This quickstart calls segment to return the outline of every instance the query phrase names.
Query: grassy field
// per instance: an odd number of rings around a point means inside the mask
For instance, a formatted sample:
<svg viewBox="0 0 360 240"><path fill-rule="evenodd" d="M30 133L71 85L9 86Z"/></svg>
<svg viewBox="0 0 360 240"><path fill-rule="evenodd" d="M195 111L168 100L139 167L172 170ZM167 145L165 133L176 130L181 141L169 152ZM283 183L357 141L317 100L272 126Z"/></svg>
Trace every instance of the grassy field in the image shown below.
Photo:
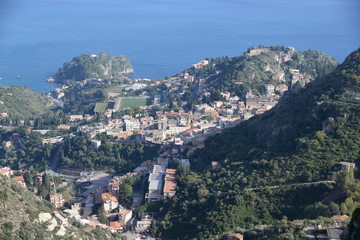
<svg viewBox="0 0 360 240"><path fill-rule="evenodd" d="M107 103L96 103L95 107L94 112L105 112L108 107L109 104Z"/></svg>
<svg viewBox="0 0 360 240"><path fill-rule="evenodd" d="M147 98L135 97L124 97L123 99L122 97L120 109L122 109L134 107L149 105L148 99Z"/></svg>

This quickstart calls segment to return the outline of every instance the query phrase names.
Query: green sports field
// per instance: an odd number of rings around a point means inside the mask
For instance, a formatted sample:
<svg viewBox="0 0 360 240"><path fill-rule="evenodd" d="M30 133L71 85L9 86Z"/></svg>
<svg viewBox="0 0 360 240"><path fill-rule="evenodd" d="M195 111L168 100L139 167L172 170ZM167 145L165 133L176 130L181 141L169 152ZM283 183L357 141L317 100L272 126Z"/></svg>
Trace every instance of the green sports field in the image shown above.
<svg viewBox="0 0 360 240"><path fill-rule="evenodd" d="M123 97L121 100L121 104L120 109L123 109L135 107L148 105L148 100L147 98L143 98Z"/></svg>
<svg viewBox="0 0 360 240"><path fill-rule="evenodd" d="M98 113L97 112L99 113L107 111L105 110L109 107L108 105L110 104L106 103L96 103L94 111L94 112Z"/></svg>

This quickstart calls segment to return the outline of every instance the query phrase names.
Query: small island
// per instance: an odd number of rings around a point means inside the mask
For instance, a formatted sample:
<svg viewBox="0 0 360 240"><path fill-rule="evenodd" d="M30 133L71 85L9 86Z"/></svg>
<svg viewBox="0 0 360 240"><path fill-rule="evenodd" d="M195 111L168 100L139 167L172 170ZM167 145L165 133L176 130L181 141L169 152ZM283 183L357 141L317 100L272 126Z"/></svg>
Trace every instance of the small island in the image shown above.
<svg viewBox="0 0 360 240"><path fill-rule="evenodd" d="M64 83L70 81L99 80L121 80L124 78L124 74L128 74L133 72L133 68L129 60L124 56L113 56L103 52L98 53L100 54L83 54L79 56L75 57L69 62L64 63L64 65L60 68L58 70L54 76L55 81L60 83Z"/></svg>

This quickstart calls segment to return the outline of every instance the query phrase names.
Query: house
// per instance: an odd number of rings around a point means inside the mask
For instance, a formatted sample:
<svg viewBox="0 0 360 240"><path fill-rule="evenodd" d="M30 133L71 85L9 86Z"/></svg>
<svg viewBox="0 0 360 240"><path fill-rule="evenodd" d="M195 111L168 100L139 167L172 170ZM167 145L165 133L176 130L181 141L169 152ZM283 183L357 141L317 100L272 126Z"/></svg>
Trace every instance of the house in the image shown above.
<svg viewBox="0 0 360 240"><path fill-rule="evenodd" d="M243 235L238 233L232 233L227 235L227 240L243 240Z"/></svg>
<svg viewBox="0 0 360 240"><path fill-rule="evenodd" d="M10 177L13 173L13 171L8 167L3 167L5 168L0 168L0 174L5 176Z"/></svg>
<svg viewBox="0 0 360 240"><path fill-rule="evenodd" d="M55 208L58 208L62 206L64 202L63 197L62 199L62 194L60 193L51 193L53 194L49 194L50 198L50 202L54 204Z"/></svg>
<svg viewBox="0 0 360 240"><path fill-rule="evenodd" d="M350 217L346 215L335 215L331 217L332 220L341 221L341 222L350 221Z"/></svg>
<svg viewBox="0 0 360 240"><path fill-rule="evenodd" d="M114 209L118 207L119 203L118 204L118 200L115 194L111 193L102 193L101 196L101 198L103 202L104 211L109 212L110 212Z"/></svg>
<svg viewBox="0 0 360 240"><path fill-rule="evenodd" d="M83 116L81 115L70 115L70 122L74 122L83 120Z"/></svg>
<svg viewBox="0 0 360 240"><path fill-rule="evenodd" d="M8 148L10 148L12 145L11 141L6 141L5 143L5 147Z"/></svg>
<svg viewBox="0 0 360 240"><path fill-rule="evenodd" d="M272 75L272 79L276 80L280 82L284 80L285 73L281 71L277 72L276 73Z"/></svg>
<svg viewBox="0 0 360 240"><path fill-rule="evenodd" d="M101 141L99 140L91 140L91 145L94 149L98 149L101 145Z"/></svg>
<svg viewBox="0 0 360 240"><path fill-rule="evenodd" d="M119 181L118 181L115 179L111 179L109 182L108 186L108 190L110 193L117 194L119 193L119 190L120 186Z"/></svg>
<svg viewBox="0 0 360 240"><path fill-rule="evenodd" d="M192 65L192 67L196 68L200 68L204 66L209 64L209 61L207 60L203 60L197 63Z"/></svg>
<svg viewBox="0 0 360 240"><path fill-rule="evenodd" d="M133 213L131 209L128 209L121 205L119 207L119 222L124 225L126 225L131 219L133 215Z"/></svg>
<svg viewBox="0 0 360 240"><path fill-rule="evenodd" d="M165 176L165 182L163 192L163 198L165 199L172 198L176 193L176 189L177 185L175 177L176 171L176 169L166 169Z"/></svg>
<svg viewBox="0 0 360 240"><path fill-rule="evenodd" d="M50 144L54 144L64 142L65 138L62 136L57 136L59 137L45 138L42 140L42 146L44 147L46 145Z"/></svg>
<svg viewBox="0 0 360 240"><path fill-rule="evenodd" d="M214 171L220 170L221 168L221 164L220 163L216 161L212 161L211 164L211 169Z"/></svg>
<svg viewBox="0 0 360 240"><path fill-rule="evenodd" d="M70 126L69 125L61 124L57 126L57 129L60 130L70 130Z"/></svg>
<svg viewBox="0 0 360 240"><path fill-rule="evenodd" d="M353 171L355 167L355 163L348 162L344 162L342 160L339 164L341 165L341 170L349 172L352 170Z"/></svg>
<svg viewBox="0 0 360 240"><path fill-rule="evenodd" d="M123 229L123 227L121 223L117 221L111 221L110 224L111 229L115 231L122 231Z"/></svg>
<svg viewBox="0 0 360 240"><path fill-rule="evenodd" d="M147 230L150 226L153 219L153 216L151 214L147 213L143 213L141 219L136 222L136 224L135 228L136 232L141 232Z"/></svg>
<svg viewBox="0 0 360 240"><path fill-rule="evenodd" d="M341 229L334 228L330 229L331 228L327 229L326 230L327 236L327 240L340 240L342 239L341 236L343 232L343 230Z"/></svg>
<svg viewBox="0 0 360 240"><path fill-rule="evenodd" d="M223 92L225 93L220 93L222 97L226 99L228 101L229 100L231 96L230 92Z"/></svg>
<svg viewBox="0 0 360 240"><path fill-rule="evenodd" d="M80 211L81 209L81 203L77 202L73 203L71 206L71 210L73 210Z"/></svg>
<svg viewBox="0 0 360 240"><path fill-rule="evenodd" d="M21 184L19 185L21 185L25 188L26 188L26 184L24 179L22 175L18 176L16 176L12 178L13 180L19 183Z"/></svg>
<svg viewBox="0 0 360 240"><path fill-rule="evenodd" d="M270 95L274 93L275 89L275 86L271 84L267 84L263 87L265 87L265 90L266 94Z"/></svg>

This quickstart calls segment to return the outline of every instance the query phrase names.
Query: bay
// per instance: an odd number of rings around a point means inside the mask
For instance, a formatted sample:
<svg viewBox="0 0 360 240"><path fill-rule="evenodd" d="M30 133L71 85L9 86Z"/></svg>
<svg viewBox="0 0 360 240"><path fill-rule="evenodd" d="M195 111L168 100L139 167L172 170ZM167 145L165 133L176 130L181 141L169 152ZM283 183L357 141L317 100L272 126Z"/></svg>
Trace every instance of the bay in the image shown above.
<svg viewBox="0 0 360 240"><path fill-rule="evenodd" d="M49 91L55 88L56 84L45 83L46 79L53 75L62 64L83 53L96 53L103 51L113 55L126 55L134 66L135 72L134 76L156 79L174 74L205 58L241 55L248 47L262 45L278 45L292 46L299 50L315 49L323 51L341 62L351 52L360 46L360 37L360 2L355 0L306 0L300 1L278 0L225 0L221 1L209 0L50 0L0 0L0 85L25 85L36 91Z"/></svg>

